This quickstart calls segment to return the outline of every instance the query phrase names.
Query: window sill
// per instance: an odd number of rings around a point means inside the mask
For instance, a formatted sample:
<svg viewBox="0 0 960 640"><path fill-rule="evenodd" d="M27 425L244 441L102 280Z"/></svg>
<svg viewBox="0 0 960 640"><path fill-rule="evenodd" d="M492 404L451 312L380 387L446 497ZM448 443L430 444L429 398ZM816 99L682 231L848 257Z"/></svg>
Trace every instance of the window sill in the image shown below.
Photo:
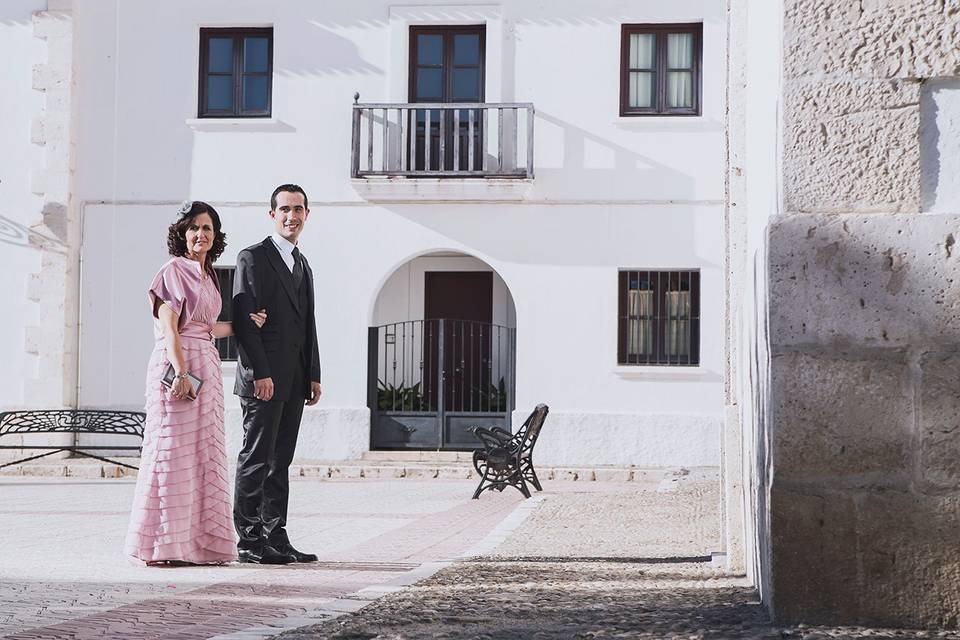
<svg viewBox="0 0 960 640"><path fill-rule="evenodd" d="M613 374L624 378L673 379L699 379L706 378L711 375L711 371L701 366L643 366L619 365L613 368Z"/></svg>
<svg viewBox="0 0 960 640"><path fill-rule="evenodd" d="M294 132L295 128L275 118L192 118L185 120L185 124L195 131L216 132L232 131L241 132Z"/></svg>
<svg viewBox="0 0 960 640"><path fill-rule="evenodd" d="M363 199L372 202L469 201L522 201L533 185L533 179L528 178L355 178L350 180L354 189Z"/></svg>
<svg viewBox="0 0 960 640"><path fill-rule="evenodd" d="M712 118L707 117L703 115L670 115L658 114L656 115L632 116L616 116L611 120L611 124L618 126L641 126L645 125L654 126L661 126L667 123L680 126L686 124L693 128L702 127L706 125L712 125L719 126L720 124Z"/></svg>

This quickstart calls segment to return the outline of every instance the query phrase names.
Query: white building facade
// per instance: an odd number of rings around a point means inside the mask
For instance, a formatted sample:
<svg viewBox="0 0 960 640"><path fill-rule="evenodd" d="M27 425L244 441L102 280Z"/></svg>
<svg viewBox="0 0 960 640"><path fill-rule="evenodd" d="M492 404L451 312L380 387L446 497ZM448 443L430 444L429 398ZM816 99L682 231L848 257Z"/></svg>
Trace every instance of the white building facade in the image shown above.
<svg viewBox="0 0 960 640"><path fill-rule="evenodd" d="M203 199L220 211L229 246L217 265L231 267L239 250L269 235L268 195L280 183L300 183L309 195L311 213L300 244L316 275L317 321L323 372L323 400L305 412L298 457L345 461L372 449L468 449L467 425L519 423L541 401L552 410L537 452L540 464L719 468L725 419L726 348L727 10L724 2L689 0L668 3L507 1L487 4L364 2L178 2L114 1L61 3L19 1L3 5L0 44L18 64L3 78L11 136L0 185L9 235L2 254L6 299L27 301L6 317L1 409L66 406L142 409L144 373L153 338L144 289L166 257L166 229L183 199ZM229 448L237 449L242 434L239 405L231 394L234 364L223 364Z"/></svg>

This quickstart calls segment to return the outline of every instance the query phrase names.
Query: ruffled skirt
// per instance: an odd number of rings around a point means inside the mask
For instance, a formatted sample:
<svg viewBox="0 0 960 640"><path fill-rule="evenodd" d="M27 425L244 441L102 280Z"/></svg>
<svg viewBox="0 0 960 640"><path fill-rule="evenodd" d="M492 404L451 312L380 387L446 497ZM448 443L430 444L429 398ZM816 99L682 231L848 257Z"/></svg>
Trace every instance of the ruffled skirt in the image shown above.
<svg viewBox="0 0 960 640"><path fill-rule="evenodd" d="M192 401L174 399L160 381L168 362L164 345L159 342L151 357L147 372L146 409L147 414L140 466L124 553L136 562L180 561L200 564L230 562L237 557L224 442L223 386L218 352L209 340L182 338L181 344L188 370L204 381L198 397Z"/></svg>

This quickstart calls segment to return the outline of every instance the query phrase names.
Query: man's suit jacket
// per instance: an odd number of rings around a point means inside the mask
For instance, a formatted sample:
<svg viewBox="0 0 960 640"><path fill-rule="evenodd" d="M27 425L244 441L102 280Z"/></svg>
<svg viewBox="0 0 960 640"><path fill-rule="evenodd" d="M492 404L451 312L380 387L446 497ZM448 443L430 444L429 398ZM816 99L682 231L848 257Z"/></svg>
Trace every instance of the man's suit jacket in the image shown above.
<svg viewBox="0 0 960 640"><path fill-rule="evenodd" d="M297 359L302 361L306 373L303 390L303 398L310 398L310 381L320 382L320 366L316 331L313 274L305 258L301 253L308 304L303 309L291 274L271 238L267 237L260 243L242 250L238 255L233 290L233 325L239 353L234 393L242 397L254 398L254 380L270 377L274 384L274 397L279 400L286 400L291 392ZM267 312L267 323L259 330L248 315L264 307ZM300 336L298 330L305 318L306 333ZM295 349L298 342L302 345L298 354Z"/></svg>

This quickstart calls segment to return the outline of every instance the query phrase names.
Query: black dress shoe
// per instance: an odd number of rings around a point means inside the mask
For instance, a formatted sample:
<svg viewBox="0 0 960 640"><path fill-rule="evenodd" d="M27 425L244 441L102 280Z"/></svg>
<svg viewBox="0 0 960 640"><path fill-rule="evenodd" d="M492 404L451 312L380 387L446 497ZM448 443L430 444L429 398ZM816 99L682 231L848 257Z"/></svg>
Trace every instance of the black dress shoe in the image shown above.
<svg viewBox="0 0 960 640"><path fill-rule="evenodd" d="M278 565L290 564L297 561L297 558L291 554L283 553L270 546L266 546L258 549L238 549L238 560L242 563L248 563Z"/></svg>
<svg viewBox="0 0 960 640"><path fill-rule="evenodd" d="M294 557L296 562L301 563L315 562L319 560L317 554L303 553L295 549L289 544L282 545L277 548L281 553Z"/></svg>

